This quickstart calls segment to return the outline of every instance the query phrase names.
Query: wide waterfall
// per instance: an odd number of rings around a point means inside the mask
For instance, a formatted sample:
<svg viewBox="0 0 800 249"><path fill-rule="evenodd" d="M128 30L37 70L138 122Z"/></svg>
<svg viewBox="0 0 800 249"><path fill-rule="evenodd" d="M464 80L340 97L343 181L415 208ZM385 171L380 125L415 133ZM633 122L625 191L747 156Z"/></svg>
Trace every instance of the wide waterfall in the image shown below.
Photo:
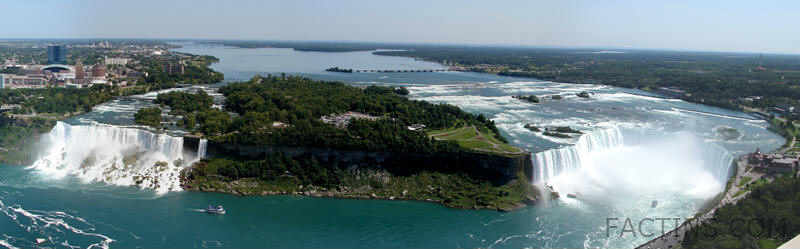
<svg viewBox="0 0 800 249"><path fill-rule="evenodd" d="M43 139L46 148L42 156L30 167L55 176L73 175L90 182L103 182L116 185L131 186L153 189L159 193L181 190L179 179L180 170L199 158L193 151L183 151L183 137L176 137L165 134L159 134L140 129L114 126L101 124L79 125L71 125L60 121ZM200 155L205 154L199 149L205 150L205 143L201 143L198 149Z"/></svg>
<svg viewBox="0 0 800 249"><path fill-rule="evenodd" d="M710 174L715 180L724 183L731 173L731 167L734 157L724 148L716 144L705 142L693 135L686 133L675 133L665 140L661 136L651 140L647 138L634 140L645 140L634 143L627 143L620 128L613 127L593 131L580 137L576 144L556 149L535 153L533 159L533 182L538 183L548 181L564 173L577 171L583 169L590 172L601 170L607 171L612 169L626 171L631 174L620 174L625 177L629 176L647 178L647 172L653 172L675 170L702 170ZM642 175L634 176L632 172L642 169Z"/></svg>
<svg viewBox="0 0 800 249"><path fill-rule="evenodd" d="M556 149L549 150L537 153L533 156L534 174L533 182L540 182L545 181L566 171L578 169L586 165L590 165L593 163L592 158L588 153L592 152L606 150L624 145L623 144L623 137L621 132L618 127L613 127L594 131L589 134L581 136L576 144Z"/></svg>

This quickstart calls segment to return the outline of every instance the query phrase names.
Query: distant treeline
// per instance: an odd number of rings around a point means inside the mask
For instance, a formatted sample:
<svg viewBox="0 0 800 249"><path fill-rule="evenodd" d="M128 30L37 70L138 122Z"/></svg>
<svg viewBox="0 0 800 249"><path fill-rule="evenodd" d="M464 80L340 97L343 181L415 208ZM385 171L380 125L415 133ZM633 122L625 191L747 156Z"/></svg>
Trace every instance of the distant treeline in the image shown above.
<svg viewBox="0 0 800 249"><path fill-rule="evenodd" d="M344 52L369 51L381 48L378 44L368 43L352 43L330 42L294 42L272 41L209 41L212 43L243 48L291 48L298 51L332 52Z"/></svg>

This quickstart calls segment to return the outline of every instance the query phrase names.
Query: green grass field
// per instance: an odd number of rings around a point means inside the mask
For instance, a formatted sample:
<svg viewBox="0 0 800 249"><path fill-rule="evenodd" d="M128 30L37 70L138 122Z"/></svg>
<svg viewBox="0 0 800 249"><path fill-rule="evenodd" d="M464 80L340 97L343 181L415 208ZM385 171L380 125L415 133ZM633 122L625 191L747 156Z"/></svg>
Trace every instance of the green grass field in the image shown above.
<svg viewBox="0 0 800 249"><path fill-rule="evenodd" d="M750 182L752 178L748 176L743 176L738 185L736 186L741 187Z"/></svg>
<svg viewBox="0 0 800 249"><path fill-rule="evenodd" d="M454 141L463 147L482 152L502 154L511 154L524 152L522 150L496 139L494 133L488 130L484 131L479 131L475 126L462 126L462 127L428 131L427 134L432 137L438 140L447 140Z"/></svg>

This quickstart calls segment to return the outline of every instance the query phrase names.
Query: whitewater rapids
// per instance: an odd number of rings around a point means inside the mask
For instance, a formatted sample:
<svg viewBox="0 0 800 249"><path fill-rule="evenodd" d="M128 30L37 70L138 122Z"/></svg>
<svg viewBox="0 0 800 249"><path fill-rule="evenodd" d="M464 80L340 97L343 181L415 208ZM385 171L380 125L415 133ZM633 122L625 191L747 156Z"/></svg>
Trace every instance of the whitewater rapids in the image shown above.
<svg viewBox="0 0 800 249"><path fill-rule="evenodd" d="M182 169L202 157L205 151L205 140L201 141L197 153L190 151L184 151L183 138L160 134L140 129L100 124L72 125L59 121L54 128L42 139L45 149L43 155L29 168L37 170L48 176L61 177L69 175L76 176L87 182L99 182L123 186L137 186L144 189L151 189L160 194L172 191L181 191L179 176Z"/></svg>

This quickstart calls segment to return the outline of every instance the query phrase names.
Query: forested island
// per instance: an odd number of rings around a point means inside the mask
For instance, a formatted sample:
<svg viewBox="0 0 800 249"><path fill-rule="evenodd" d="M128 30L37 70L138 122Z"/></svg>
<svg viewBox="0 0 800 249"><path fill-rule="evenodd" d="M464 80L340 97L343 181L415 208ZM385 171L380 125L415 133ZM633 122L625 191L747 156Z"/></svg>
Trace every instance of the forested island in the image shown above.
<svg viewBox="0 0 800 249"><path fill-rule="evenodd" d="M483 116L467 113L454 106L409 100L397 88L372 86L361 88L338 82L316 81L296 76L266 76L224 86L218 91L226 97L224 110L214 109L204 93L165 93L157 96L157 102L183 115L182 126L196 135L208 139L209 158L182 172L184 189L222 192L246 195L291 194L348 198L401 199L437 202L450 207L510 210L536 201L536 192L528 182L525 170L530 167L529 153L507 144L492 121Z"/></svg>
<svg viewBox="0 0 800 249"><path fill-rule="evenodd" d="M333 72L350 73L354 72L353 71L353 69L348 69L336 67L330 67L332 68L328 68L324 71Z"/></svg>

